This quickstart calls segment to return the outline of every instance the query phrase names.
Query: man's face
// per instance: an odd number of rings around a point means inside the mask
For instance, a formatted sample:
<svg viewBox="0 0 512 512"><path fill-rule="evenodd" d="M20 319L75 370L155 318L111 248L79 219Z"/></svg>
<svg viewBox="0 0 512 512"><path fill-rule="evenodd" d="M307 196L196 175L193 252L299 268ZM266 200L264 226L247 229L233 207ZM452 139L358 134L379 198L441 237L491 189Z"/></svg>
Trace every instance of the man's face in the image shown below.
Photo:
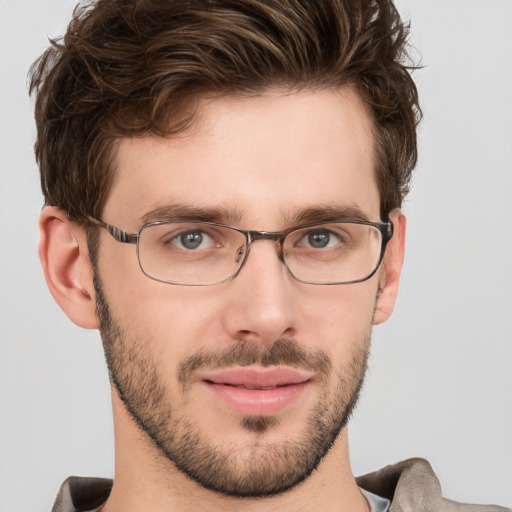
<svg viewBox="0 0 512 512"><path fill-rule="evenodd" d="M380 272L367 281L348 285L312 285L295 281L278 258L275 242L267 239L254 242L244 268L232 282L208 286L169 285L149 279L140 271L134 246L119 244L102 230L97 261L96 289L101 329L112 379L126 408L162 454L171 460L180 470L205 487L230 495L258 496L281 492L305 479L320 462L344 426L363 379ZM333 209L342 216L355 209L372 221L379 221L379 197L374 174L373 150L370 120L356 92L347 90L281 94L277 92L247 99L221 98L201 102L195 123L185 135L167 141L151 137L123 140L119 148L117 173L101 219L133 233L147 221L168 220L182 211L190 220L206 210L219 212L215 221L251 230L280 231L305 221L313 211Z"/></svg>

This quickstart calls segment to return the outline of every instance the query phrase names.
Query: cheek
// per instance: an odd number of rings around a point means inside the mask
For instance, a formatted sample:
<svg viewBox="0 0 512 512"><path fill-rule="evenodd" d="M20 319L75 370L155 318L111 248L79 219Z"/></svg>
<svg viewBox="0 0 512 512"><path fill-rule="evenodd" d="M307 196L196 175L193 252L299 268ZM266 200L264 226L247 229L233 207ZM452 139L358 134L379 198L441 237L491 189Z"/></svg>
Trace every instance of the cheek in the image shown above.
<svg viewBox="0 0 512 512"><path fill-rule="evenodd" d="M371 328L377 290L377 282L373 278L366 282L349 285L327 286L312 290L309 297L301 304L301 315L303 319L303 327L310 331L308 336L314 343L321 344L330 351L347 353L352 352L353 348L365 340Z"/></svg>
<svg viewBox="0 0 512 512"><path fill-rule="evenodd" d="M105 249L99 262L103 289L113 316L131 336L138 339L151 346L155 352L164 353L171 351L175 354L186 354L188 350L203 346L215 335L216 325L214 320L218 317L219 302L216 298L214 287L194 287L176 286L156 281L143 274L138 264L134 247L127 246L132 252L109 254Z"/></svg>

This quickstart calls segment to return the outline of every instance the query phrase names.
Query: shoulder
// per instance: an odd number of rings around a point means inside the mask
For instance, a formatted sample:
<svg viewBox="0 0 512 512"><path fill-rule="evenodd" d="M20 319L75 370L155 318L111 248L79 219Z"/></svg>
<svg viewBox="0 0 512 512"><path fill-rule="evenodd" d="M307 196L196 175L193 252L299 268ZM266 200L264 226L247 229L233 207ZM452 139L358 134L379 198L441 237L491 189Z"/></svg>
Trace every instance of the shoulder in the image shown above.
<svg viewBox="0 0 512 512"><path fill-rule="evenodd" d="M358 485L364 489L391 500L390 512L511 512L511 509L493 505L473 505L460 503L443 498L440 483L428 461L420 458L414 458L387 466L375 472L370 473L357 478Z"/></svg>

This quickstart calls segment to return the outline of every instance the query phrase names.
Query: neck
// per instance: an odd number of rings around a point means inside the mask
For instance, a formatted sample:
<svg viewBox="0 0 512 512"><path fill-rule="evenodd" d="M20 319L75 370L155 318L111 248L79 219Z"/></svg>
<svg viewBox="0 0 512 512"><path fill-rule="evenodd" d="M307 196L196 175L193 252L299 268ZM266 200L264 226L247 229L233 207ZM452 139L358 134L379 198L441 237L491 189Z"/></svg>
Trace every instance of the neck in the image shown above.
<svg viewBox="0 0 512 512"><path fill-rule="evenodd" d="M224 512L239 510L243 506L244 512L256 512L272 510L277 512L293 510L297 512L306 511L340 512L344 511L359 512L367 512L368 508L367 502L360 492L351 471L346 428L342 430L335 443L318 467L303 483L284 493L264 498L235 498L219 494L204 488L179 471L151 442L147 437L135 424L114 392L113 400L116 447L116 466L113 489L109 498L102 509L102 512L137 512L148 510L155 512L169 511Z"/></svg>

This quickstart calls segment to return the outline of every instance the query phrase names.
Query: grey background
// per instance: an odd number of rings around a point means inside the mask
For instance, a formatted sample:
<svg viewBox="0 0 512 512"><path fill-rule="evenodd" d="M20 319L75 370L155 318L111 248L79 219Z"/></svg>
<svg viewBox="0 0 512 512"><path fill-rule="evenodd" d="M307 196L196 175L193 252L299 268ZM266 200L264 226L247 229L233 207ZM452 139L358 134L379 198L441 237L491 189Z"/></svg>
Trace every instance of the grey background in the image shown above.
<svg viewBox="0 0 512 512"><path fill-rule="evenodd" d="M512 149L512 4L509 0L403 0L398 3L403 14L412 21L413 39L427 67L416 75L426 116L420 131L420 160L413 189L404 208L409 220L407 256L396 313L388 323L376 329L369 377L351 428L353 469L357 475L406 457L421 456L430 459L442 481L445 495L456 500L512 505ZM73 0L0 0L0 512L49 511L60 482L69 475L111 476L113 468L113 439L107 377L98 334L74 327L54 303L44 283L37 256L37 220L42 202L32 150L35 133L26 86L27 67L46 48L46 37L62 33L74 6Z"/></svg>

